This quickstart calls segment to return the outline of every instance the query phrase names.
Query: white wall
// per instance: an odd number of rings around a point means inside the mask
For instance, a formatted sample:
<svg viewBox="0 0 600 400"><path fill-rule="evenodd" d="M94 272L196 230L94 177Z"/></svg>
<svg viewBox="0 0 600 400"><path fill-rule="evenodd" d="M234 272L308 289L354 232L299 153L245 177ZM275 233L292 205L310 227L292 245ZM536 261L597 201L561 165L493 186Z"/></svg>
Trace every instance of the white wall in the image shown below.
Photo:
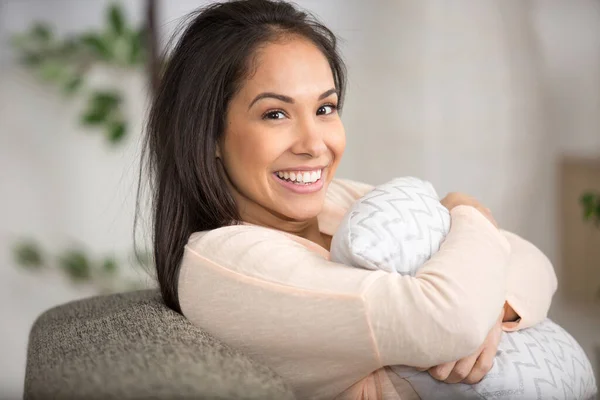
<svg viewBox="0 0 600 400"><path fill-rule="evenodd" d="M555 160L562 152L600 155L600 16L597 0L480 2L476 0L378 1L377 6L362 0L297 1L315 12L343 39L342 46L351 77L344 116L349 144L339 174L350 178L379 184L396 175L415 175L433 181L440 195L457 190L475 195L492 209L501 225L528 238L556 261ZM10 33L25 30L35 18L54 23L60 33L76 32L100 25L107 0L0 0L0 239L0 320L4 321L0 333L0 394L21 395L24 373L27 335L34 318L50 306L93 293L88 289L73 289L59 277L31 275L17 268L10 258L9 245L18 235L33 235L49 246L61 246L74 240L84 243L94 254L123 253L131 247L131 229L136 180L137 138L135 134L123 149L107 150L99 134L82 132L75 119L81 104L65 101L17 66L5 41ZM139 74L115 80L128 94L128 112L136 123L132 132L140 131L145 103L144 78ZM179 17L205 1L160 1L160 27L165 33L173 30ZM122 1L134 22L143 19L142 0ZM577 339L587 340L586 331L579 330Z"/></svg>
<svg viewBox="0 0 600 400"><path fill-rule="evenodd" d="M561 153L569 155L597 157L600 153L600 1L592 0L561 1L557 0L548 1L538 0L533 3L535 8L534 19L534 26L539 36L543 61L543 70L548 106L551 111L547 114L549 130L554 138Z"/></svg>
<svg viewBox="0 0 600 400"><path fill-rule="evenodd" d="M82 103L63 99L53 88L44 86L15 64L7 44L8 34L25 30L34 19L51 22L59 33L78 32L101 25L104 9L108 1L78 1L40 0L0 2L0 244L0 344L0 399L16 399L22 396L28 333L34 319L43 311L57 304L94 294L90 287L73 288L62 276L48 273L42 275L27 273L16 266L11 258L10 247L18 237L24 236L39 239L48 249L61 250L71 243L81 243L93 254L100 256L112 254L123 256L132 249L131 230L135 189L137 149L135 136L123 147L112 150L107 147L100 134L93 131L82 131L77 120ZM131 130L139 133L144 104L144 77L139 73L110 82L122 85L128 96L127 113L133 116ZM140 1L130 1L125 4L131 16L139 20L141 16ZM96 71L94 81L105 81L101 71Z"/></svg>

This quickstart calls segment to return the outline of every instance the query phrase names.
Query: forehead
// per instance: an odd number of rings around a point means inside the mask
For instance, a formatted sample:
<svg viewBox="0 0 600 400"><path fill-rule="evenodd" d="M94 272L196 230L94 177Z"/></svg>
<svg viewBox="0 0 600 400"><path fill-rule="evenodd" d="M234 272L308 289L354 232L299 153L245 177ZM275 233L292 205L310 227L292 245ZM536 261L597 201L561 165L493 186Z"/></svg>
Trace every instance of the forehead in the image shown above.
<svg viewBox="0 0 600 400"><path fill-rule="evenodd" d="M320 50L310 41L300 38L293 38L263 45L255 55L251 69L251 74L243 84L242 90L248 97L266 91L272 91L291 96L318 95L335 86L331 69L328 60Z"/></svg>

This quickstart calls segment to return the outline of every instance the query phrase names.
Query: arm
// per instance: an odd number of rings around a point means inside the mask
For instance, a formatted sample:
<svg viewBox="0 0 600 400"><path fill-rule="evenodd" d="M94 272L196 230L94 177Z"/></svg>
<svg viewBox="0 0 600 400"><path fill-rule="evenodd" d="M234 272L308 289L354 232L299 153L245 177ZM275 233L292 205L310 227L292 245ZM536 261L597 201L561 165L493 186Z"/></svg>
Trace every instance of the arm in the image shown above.
<svg viewBox="0 0 600 400"><path fill-rule="evenodd" d="M505 310L508 312L504 320L503 329L508 332L529 327L541 322L547 315L551 302L552 297L557 290L557 279L551 263L547 257L536 247L516 234L501 230L511 247L510 261L508 267L507 290Z"/></svg>
<svg viewBox="0 0 600 400"><path fill-rule="evenodd" d="M525 328L534 325L546 317L552 296L556 290L557 282L555 274L551 264L542 252L530 243L510 232L499 230L508 241L511 247L508 269L507 293L501 320L490 332L483 345L474 353L460 360L439 365L429 369L429 373L437 380L453 383L461 382L471 384L479 382L492 367L500 339L501 330L512 331Z"/></svg>
<svg viewBox="0 0 600 400"><path fill-rule="evenodd" d="M313 385L318 373L349 386L354 382L344 382L343 375L355 370L365 375L381 366L398 364L426 366L459 358L471 353L482 343L504 304L509 245L504 237L474 207L460 206L452 210L453 225L442 247L421 269L416 277L364 270L327 261L278 231L247 226L218 229L186 247L179 283L179 297L183 313L191 321L227 343L265 362L283 376L292 379L306 367L312 372L299 379L306 379L306 387Z"/></svg>
<svg viewBox="0 0 600 400"><path fill-rule="evenodd" d="M510 249L504 236L474 207L458 206L451 210L452 222L450 231L438 252L422 266L415 278L387 274L371 285L367 294L374 303L396 300L395 307L374 306L372 313L375 334L382 357L383 365L401 364L419 367L427 367L458 359L472 353L481 345L500 314L506 294L506 268L508 264Z"/></svg>

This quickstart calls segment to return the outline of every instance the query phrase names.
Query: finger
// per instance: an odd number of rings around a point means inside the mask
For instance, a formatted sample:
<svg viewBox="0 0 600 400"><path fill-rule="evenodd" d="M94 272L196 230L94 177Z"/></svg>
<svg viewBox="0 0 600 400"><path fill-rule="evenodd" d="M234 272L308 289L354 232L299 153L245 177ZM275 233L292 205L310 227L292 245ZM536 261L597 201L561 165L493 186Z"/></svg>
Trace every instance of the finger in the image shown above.
<svg viewBox="0 0 600 400"><path fill-rule="evenodd" d="M425 371L429 369L429 367L415 367L416 370L421 372Z"/></svg>
<svg viewBox="0 0 600 400"><path fill-rule="evenodd" d="M433 367L428 370L429 374L435 379L441 381L443 381L447 379L454 367L456 363L457 362L451 362L449 363L441 364L437 366Z"/></svg>
<svg viewBox="0 0 600 400"><path fill-rule="evenodd" d="M490 348L486 347L482 352L476 362L467 378L463 380L464 383L469 384L474 384L480 382L493 366L496 349L494 345Z"/></svg>
<svg viewBox="0 0 600 400"><path fill-rule="evenodd" d="M462 381L468 377L472 370L481 352L481 348L472 355L464 358L458 361L452 370L447 379L444 380L444 382L453 384L454 383L458 383Z"/></svg>

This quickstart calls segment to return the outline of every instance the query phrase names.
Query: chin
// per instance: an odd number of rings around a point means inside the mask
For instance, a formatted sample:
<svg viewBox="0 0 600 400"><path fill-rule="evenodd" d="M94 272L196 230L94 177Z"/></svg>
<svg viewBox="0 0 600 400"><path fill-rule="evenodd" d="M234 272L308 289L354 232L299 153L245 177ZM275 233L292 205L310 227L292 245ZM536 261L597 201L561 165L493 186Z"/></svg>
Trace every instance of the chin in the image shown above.
<svg viewBox="0 0 600 400"><path fill-rule="evenodd" d="M318 202L318 204L311 205L308 207L304 207L301 209L295 208L297 209L288 209L282 214L286 216L290 219L297 221L304 221L309 220L315 218L319 214L320 214L323 208L323 202Z"/></svg>

